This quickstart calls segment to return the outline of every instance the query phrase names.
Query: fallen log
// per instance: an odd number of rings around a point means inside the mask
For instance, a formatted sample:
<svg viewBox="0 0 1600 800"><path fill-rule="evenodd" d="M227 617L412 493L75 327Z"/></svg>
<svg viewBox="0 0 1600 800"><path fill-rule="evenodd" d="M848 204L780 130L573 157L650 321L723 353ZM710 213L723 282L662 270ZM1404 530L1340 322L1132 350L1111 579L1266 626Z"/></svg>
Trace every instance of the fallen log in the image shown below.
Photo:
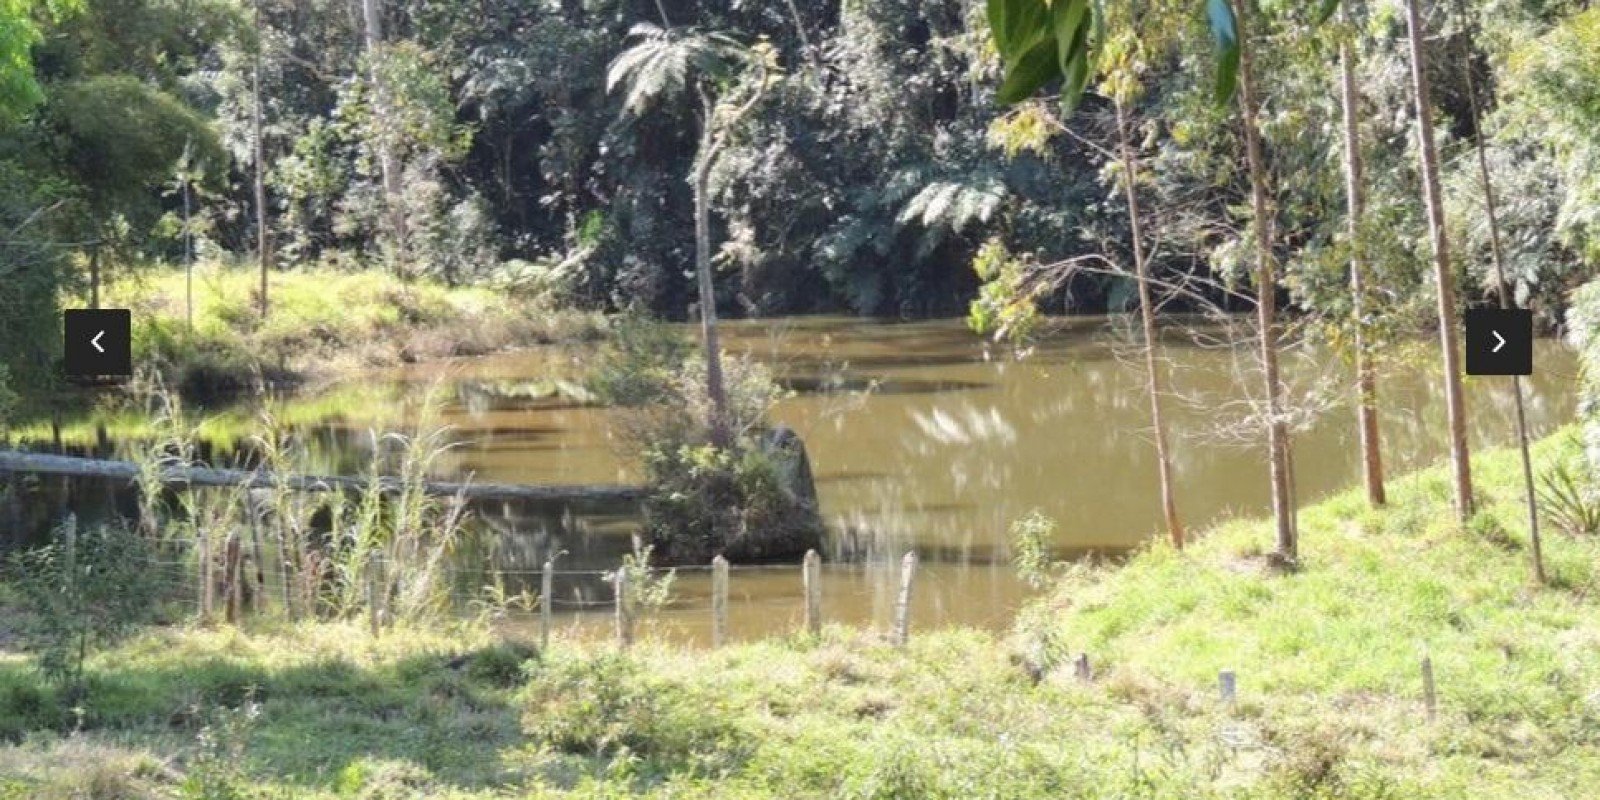
<svg viewBox="0 0 1600 800"><path fill-rule="evenodd" d="M637 502L645 496L644 487L623 485L528 485L429 481L422 486L427 494L437 496L460 496L473 500L524 501L538 503L614 503ZM366 489L372 481L366 477L295 475L280 475L268 472L172 465L161 468L161 482L169 486L242 486L250 488L285 488L297 491L357 491ZM132 462L6 451L0 451L0 473L40 474L133 481L140 475L140 467ZM401 479L386 476L378 478L380 492L397 495L404 487Z"/></svg>

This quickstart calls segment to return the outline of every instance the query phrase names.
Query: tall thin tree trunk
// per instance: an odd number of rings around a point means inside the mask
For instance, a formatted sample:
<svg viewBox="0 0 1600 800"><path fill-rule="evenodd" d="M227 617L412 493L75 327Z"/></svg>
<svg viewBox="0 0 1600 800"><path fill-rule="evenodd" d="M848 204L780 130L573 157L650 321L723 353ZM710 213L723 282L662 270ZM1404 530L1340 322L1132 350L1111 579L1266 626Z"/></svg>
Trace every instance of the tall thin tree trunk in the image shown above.
<svg viewBox="0 0 1600 800"><path fill-rule="evenodd" d="M1360 98L1355 79L1355 60L1354 47L1347 33L1341 34L1340 61L1346 192L1348 208L1348 237L1351 250L1350 267L1350 283L1354 337L1354 364L1356 376L1358 424L1363 463L1364 483L1369 504L1375 507L1385 505L1386 497L1376 406L1375 373L1366 336L1367 330L1363 223L1365 210L1365 193L1358 119ZM1341 5L1344 22L1350 21L1348 5Z"/></svg>
<svg viewBox="0 0 1600 800"><path fill-rule="evenodd" d="M716 305L710 256L709 181L712 164L719 148L712 141L712 132L708 129L702 141L701 158L696 165L694 181L696 268L701 326L706 366L707 392L712 407L709 421L712 443L720 447L731 444L726 394L722 369ZM713 125L711 110L708 106L705 125Z"/></svg>
<svg viewBox="0 0 1600 800"><path fill-rule="evenodd" d="M1437 306L1449 427L1455 507L1459 521L1465 525L1473 510L1473 494L1467 437L1455 300L1455 286L1445 225L1437 155L1432 122L1430 92L1424 64L1425 31L1418 0L1405 0L1412 76L1424 196L1437 285Z"/></svg>
<svg viewBox="0 0 1600 800"><path fill-rule="evenodd" d="M1274 224L1267 194L1267 178L1259 131L1253 69L1253 55L1247 27L1251 0L1237 2L1238 36L1240 44L1239 83L1239 105L1251 185L1251 197L1257 265L1257 310L1260 350L1265 387L1269 470L1276 536L1277 556L1288 565L1298 560L1298 536L1295 502L1291 487L1291 457L1289 435L1283 407L1283 390L1278 359L1278 343L1275 318L1277 285L1273 252Z"/></svg>
<svg viewBox="0 0 1600 800"><path fill-rule="evenodd" d="M400 169L387 136L380 136L378 144L379 167L384 190L389 228L397 264L404 260L403 249L407 240L406 222L401 202L401 180ZM381 120L388 114L388 89L382 79L380 62L383 39L381 0L362 0L365 32L365 45L368 58L374 97L374 114Z"/></svg>
<svg viewBox="0 0 1600 800"><path fill-rule="evenodd" d="M1480 112L1470 64L1467 64L1466 74L1476 153L1484 199L1499 306L1503 309L1514 308L1510 285L1505 274L1498 218L1497 202L1487 159ZM1511 382L1530 536L1530 553L1533 578L1538 585L1547 582L1542 556L1542 541L1539 525L1536 490L1531 462L1530 440L1526 418L1522 383L1520 377L1513 374Z"/></svg>
<svg viewBox="0 0 1600 800"><path fill-rule="evenodd" d="M703 340L706 360L708 396L711 404L710 434L713 444L724 448L732 443L731 424L722 369L710 249L710 173L728 142L727 135L765 96L769 76L766 63L758 61L759 77L754 91L748 99L719 123L716 102L702 90L702 133L694 169L693 185L695 212L696 266Z"/></svg>
<svg viewBox="0 0 1600 800"><path fill-rule="evenodd" d="M188 329L192 332L194 328L194 303L193 280L194 259L193 236L191 214L191 192L188 173L184 173L182 188L185 242L186 304L186 320Z"/></svg>
<svg viewBox="0 0 1600 800"><path fill-rule="evenodd" d="M257 35L257 46L254 58L252 82L252 115L254 171L254 193L257 229L257 249L259 273L259 312L263 321L267 317L269 306L268 272L270 264L264 172L265 168L262 114L262 102L261 79L263 42L261 38L261 21L260 0L254 2L254 23Z"/></svg>
<svg viewBox="0 0 1600 800"><path fill-rule="evenodd" d="M1129 141L1124 104L1117 99L1115 107L1120 157L1124 174L1124 185L1139 296L1148 394L1156 450L1163 515L1174 548L1183 549L1185 534L1176 509L1170 455L1161 399L1164 393L1157 353L1158 343L1154 316L1155 312L1142 237L1142 224L1135 183L1139 165Z"/></svg>
<svg viewBox="0 0 1600 800"><path fill-rule="evenodd" d="M100 290L101 278L100 243L91 244L90 257L90 309L100 309Z"/></svg>

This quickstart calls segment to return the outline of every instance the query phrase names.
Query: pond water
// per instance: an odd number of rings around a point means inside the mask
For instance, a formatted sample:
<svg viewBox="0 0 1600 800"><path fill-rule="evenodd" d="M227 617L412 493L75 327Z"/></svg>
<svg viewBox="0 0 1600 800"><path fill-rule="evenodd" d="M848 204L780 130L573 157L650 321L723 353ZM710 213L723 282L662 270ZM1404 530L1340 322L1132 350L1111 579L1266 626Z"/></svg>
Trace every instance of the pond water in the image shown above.
<svg viewBox="0 0 1600 800"><path fill-rule="evenodd" d="M922 558L913 601L913 625L1007 626L1027 594L1010 565L1007 527L1034 508L1055 519L1057 555L1117 554L1160 532L1160 517L1142 369L1122 319L1076 318L1057 322L1024 357L970 333L958 319L899 323L818 317L729 324L727 348L767 363L795 393L776 408L775 419L799 432L809 450L828 532L823 605L825 619L884 629L892 612L901 554L914 549ZM549 396L535 387L580 376L594 354L592 344L416 366L376 378L355 390L359 405L305 398L296 417L326 469L351 472L365 463L371 426L401 425L433 386L442 398L441 415L458 445L438 463L440 476L472 476L480 482L589 484L634 482L637 475L611 438L613 411ZM1204 342L1170 331L1164 349L1175 397L1169 402L1178 509L1191 531L1232 515L1259 515L1269 509L1264 456L1243 416L1255 387L1250 348L1218 346L1219 330ZM466 585L486 581L483 565L493 563L511 589L537 586L536 570L551 551L562 552L560 570L580 573L613 567L640 523L628 509L528 509L498 504L477 509L489 532L463 560ZM1296 481L1303 506L1358 482L1360 465L1346 370L1338 358L1304 348L1291 353L1284 364L1295 394L1311 396L1294 442ZM1442 458L1443 404L1429 341L1417 341L1414 355L1386 366L1379 385L1386 465L1394 475ZM737 640L798 628L803 610L798 566L735 567L730 585L730 634ZM1535 434L1547 432L1573 418L1576 365L1572 356L1555 341L1539 341L1528 409ZM709 637L709 574L701 568L678 570L672 603L644 623L673 638L702 642ZM1470 378L1468 384L1473 447L1504 444L1513 437L1509 378ZM597 575L563 574L557 584L559 624L595 636L608 630L608 591Z"/></svg>

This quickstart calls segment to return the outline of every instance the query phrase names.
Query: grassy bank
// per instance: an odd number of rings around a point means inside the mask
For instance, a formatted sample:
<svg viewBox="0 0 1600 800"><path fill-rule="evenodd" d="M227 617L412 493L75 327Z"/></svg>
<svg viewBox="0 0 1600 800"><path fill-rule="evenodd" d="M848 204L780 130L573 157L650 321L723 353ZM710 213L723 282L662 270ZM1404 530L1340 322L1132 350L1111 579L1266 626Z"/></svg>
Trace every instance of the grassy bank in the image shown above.
<svg viewBox="0 0 1600 800"><path fill-rule="evenodd" d="M429 281L404 282L380 271L344 272L319 267L270 274L268 316L263 323L256 305L259 276L251 270L213 264L197 267L194 282L195 308L192 330L187 322L186 279L182 270L155 268L131 271L102 288L102 306L133 309L135 361L160 367L170 381L192 395L253 386L261 380L282 383L314 382L369 368L436 358L482 354L513 347L598 336L603 321L595 314L554 308L547 301L484 288L452 287Z"/></svg>
<svg viewBox="0 0 1600 800"><path fill-rule="evenodd" d="M1158 544L1117 569L1071 568L1005 638L968 630L920 631L902 652L868 632L828 627L820 639L778 639L705 653L648 643L620 656L603 647L562 641L546 655L495 641L479 628L404 630L373 643L358 624L272 625L247 630L159 629L92 659L90 694L74 710L37 681L25 655L0 658L0 769L0 797L657 797L1093 798L1568 798L1589 796L1600 781L1600 599L1594 594L1600 543L1551 534L1546 543L1553 586L1530 587L1513 454L1501 452L1476 461L1484 510L1466 532L1451 525L1445 474L1435 469L1394 482L1392 508L1369 512L1355 494L1333 497L1302 516L1304 570L1280 576L1263 568L1270 526L1255 520L1222 525L1180 555ZM1439 717L1425 718L1418 663L1426 651L1437 669ZM1540 444L1540 463L1577 457L1564 435ZM1215 689L1218 669L1237 671L1238 701L1224 704ZM1077 681L1070 660L1089 652L1095 681Z"/></svg>

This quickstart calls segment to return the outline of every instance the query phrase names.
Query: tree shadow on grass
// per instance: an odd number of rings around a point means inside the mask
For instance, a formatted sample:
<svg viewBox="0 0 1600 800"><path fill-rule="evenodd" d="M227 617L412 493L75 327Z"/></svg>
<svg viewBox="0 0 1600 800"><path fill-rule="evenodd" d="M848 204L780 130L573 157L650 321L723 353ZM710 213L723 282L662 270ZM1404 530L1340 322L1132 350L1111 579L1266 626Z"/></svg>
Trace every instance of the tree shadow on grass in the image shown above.
<svg viewBox="0 0 1600 800"><path fill-rule="evenodd" d="M28 661L0 661L0 741L14 743L36 733L108 733L180 764L193 757L201 731L231 710L256 702L259 712L242 732L243 759L235 766L244 779L288 787L329 789L359 762L401 762L425 769L435 784L469 790L503 785L509 776L500 756L523 740L514 696L522 681L521 665L531 652L498 643L456 654L419 654L366 667L338 657L281 667L239 661L217 654L155 666L99 664L90 670L86 697L76 709L65 707L64 693L44 683Z"/></svg>

